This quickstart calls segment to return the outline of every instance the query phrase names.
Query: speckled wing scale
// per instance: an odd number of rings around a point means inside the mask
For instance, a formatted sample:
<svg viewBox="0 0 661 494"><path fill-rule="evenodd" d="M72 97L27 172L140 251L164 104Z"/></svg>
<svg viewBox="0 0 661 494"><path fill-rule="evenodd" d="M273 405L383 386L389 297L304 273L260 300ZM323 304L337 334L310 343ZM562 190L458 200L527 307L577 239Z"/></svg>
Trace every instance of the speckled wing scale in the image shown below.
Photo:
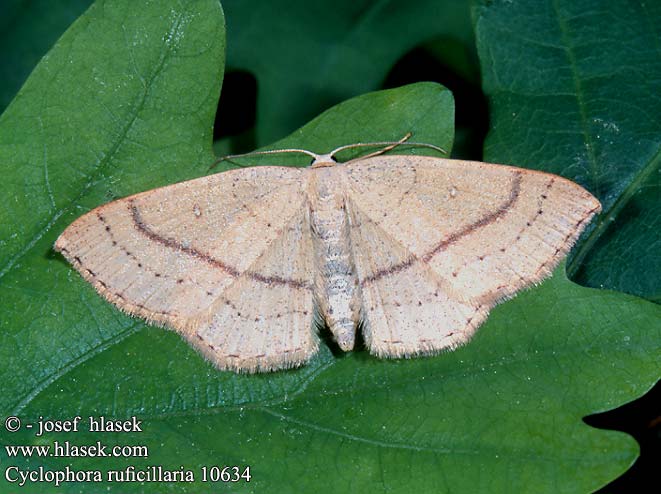
<svg viewBox="0 0 661 494"><path fill-rule="evenodd" d="M99 207L75 221L57 240L56 247L104 297L126 312L175 329L221 369L263 371L298 365L316 352L318 343L312 328L312 253L302 169L281 167L256 167L226 172L146 192Z"/></svg>
<svg viewBox="0 0 661 494"><path fill-rule="evenodd" d="M243 168L153 190L101 206L75 221L57 240L56 247L104 297L124 311L174 329L220 368L254 373L301 365L317 351L319 341L311 321L316 309L343 350L352 350L360 320L369 352L381 357L407 357L437 353L468 341L495 304L547 276L568 251L592 217L600 210L600 203L580 186L554 175L505 166L418 156L376 156L339 165L332 161L331 155L316 156L310 168L267 167Z"/></svg>
<svg viewBox="0 0 661 494"><path fill-rule="evenodd" d="M500 165L425 157L384 156L346 166L345 177L350 219L356 227L351 229L358 278L363 298L361 312L364 322L365 340L371 352L381 356L407 356L432 353L467 342L494 305L521 289L547 277L573 244L592 216L600 210L599 202L580 186L558 176Z"/></svg>

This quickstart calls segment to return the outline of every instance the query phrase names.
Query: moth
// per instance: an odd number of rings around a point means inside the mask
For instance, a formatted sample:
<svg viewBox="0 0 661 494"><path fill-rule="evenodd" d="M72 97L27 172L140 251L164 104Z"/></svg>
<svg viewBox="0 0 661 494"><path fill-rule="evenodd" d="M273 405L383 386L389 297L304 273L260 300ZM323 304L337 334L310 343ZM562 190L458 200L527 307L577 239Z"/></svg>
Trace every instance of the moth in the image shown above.
<svg viewBox="0 0 661 494"><path fill-rule="evenodd" d="M376 356L392 358L434 354L468 342L496 304L548 276L601 207L597 200L579 185L555 175L515 167L426 156L370 154L343 164L335 161L336 153L359 144L341 147L324 156L302 150L314 159L309 167L264 166L235 169L151 190L103 205L78 218L58 238L55 246L101 295L127 313L173 329L219 368L247 372L263 372L302 365L317 352L320 342L312 320L316 317L327 325L341 350L353 350L359 326L367 349Z"/></svg>

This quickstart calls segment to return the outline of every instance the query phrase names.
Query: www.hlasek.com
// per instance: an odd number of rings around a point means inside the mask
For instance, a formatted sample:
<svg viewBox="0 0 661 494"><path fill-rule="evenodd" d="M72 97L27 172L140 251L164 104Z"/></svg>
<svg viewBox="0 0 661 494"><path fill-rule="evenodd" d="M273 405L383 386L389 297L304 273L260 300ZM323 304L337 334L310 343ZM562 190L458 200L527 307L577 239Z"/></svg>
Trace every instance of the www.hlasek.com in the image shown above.
<svg viewBox="0 0 661 494"><path fill-rule="evenodd" d="M22 486L31 483L45 483L57 487L64 483L73 482L193 482L197 481L219 483L251 482L250 466L208 466L204 465L195 470L188 469L181 465L174 468L167 468L161 465L152 465L141 467L131 465L117 469L100 469L78 470L74 463L59 469L47 469L42 466L34 467L20 467L14 464L4 467L4 480L13 485ZM147 458L151 455L147 445L109 445L99 440L89 444L77 444L68 440L54 440L51 444L4 445L6 455L9 460L31 458L33 462L43 458L61 457L74 459L79 458ZM94 433L115 432L142 432L142 423L133 416L129 421L109 420L103 417L88 417L86 422L88 426L84 427L82 418L78 416L68 420L51 420L41 417L34 423L23 423L18 417L12 416L5 419L5 429L9 432L16 432L22 429L35 431L35 437L45 439L45 434L74 433L84 429Z"/></svg>
<svg viewBox="0 0 661 494"><path fill-rule="evenodd" d="M109 446L97 440L95 444L83 445L79 445L71 444L68 440L61 443L55 440L52 445L6 445L5 450L8 457L104 457L149 457L148 447L144 445L119 445Z"/></svg>

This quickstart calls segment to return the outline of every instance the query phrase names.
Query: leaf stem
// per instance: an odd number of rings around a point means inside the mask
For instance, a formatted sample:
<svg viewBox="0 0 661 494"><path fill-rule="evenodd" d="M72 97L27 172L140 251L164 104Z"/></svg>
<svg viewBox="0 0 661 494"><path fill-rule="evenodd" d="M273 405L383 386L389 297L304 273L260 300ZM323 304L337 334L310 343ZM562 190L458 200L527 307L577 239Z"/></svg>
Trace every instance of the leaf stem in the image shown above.
<svg viewBox="0 0 661 494"><path fill-rule="evenodd" d="M594 246L597 241L613 223L615 218L629 202L639 189L652 174L659 171L659 166L661 163L661 149L658 149L656 153L645 167L640 171L623 191L618 198L609 209L600 215L597 225L590 233L570 261L568 262L566 271L569 278L573 277L581 266L585 257Z"/></svg>

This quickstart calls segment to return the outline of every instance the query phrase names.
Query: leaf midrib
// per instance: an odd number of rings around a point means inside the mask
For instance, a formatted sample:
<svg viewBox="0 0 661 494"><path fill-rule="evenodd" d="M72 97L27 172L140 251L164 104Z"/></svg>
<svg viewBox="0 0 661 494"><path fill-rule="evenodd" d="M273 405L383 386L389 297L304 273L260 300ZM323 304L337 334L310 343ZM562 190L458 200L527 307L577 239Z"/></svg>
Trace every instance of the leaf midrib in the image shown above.
<svg viewBox="0 0 661 494"><path fill-rule="evenodd" d="M560 9L558 4L558 0L553 0L552 4L558 24L560 32L560 40L570 66L577 104L579 112L582 132L586 146L592 179L592 187L597 196L600 196L600 183L598 179L598 163L594 151L594 143L589 129L585 98L577 61L573 46L570 41L570 36L568 27L566 22L560 13Z"/></svg>
<svg viewBox="0 0 661 494"><path fill-rule="evenodd" d="M574 277L587 255L599 239L611 225L617 216L633 197L639 188L654 171L658 171L661 160L661 148L644 167L632 179L612 205L600 215L597 224L580 244L575 253L567 263L566 272L570 278ZM591 173L593 190L598 197L600 197L600 182L598 178L598 162L594 153L594 143L589 130L584 95L575 54L569 39L569 28L561 15L558 0L553 0L553 6L560 31L562 44L571 68L572 78L574 84L582 131L587 150Z"/></svg>
<svg viewBox="0 0 661 494"><path fill-rule="evenodd" d="M609 229L618 215L627 205L647 179L660 170L661 164L661 149L658 149L656 153L644 167L633 178L619 196L612 206L605 211L599 216L597 224L582 242L571 259L567 264L567 274L570 278L574 276L580 268L584 259L604 233Z"/></svg>

